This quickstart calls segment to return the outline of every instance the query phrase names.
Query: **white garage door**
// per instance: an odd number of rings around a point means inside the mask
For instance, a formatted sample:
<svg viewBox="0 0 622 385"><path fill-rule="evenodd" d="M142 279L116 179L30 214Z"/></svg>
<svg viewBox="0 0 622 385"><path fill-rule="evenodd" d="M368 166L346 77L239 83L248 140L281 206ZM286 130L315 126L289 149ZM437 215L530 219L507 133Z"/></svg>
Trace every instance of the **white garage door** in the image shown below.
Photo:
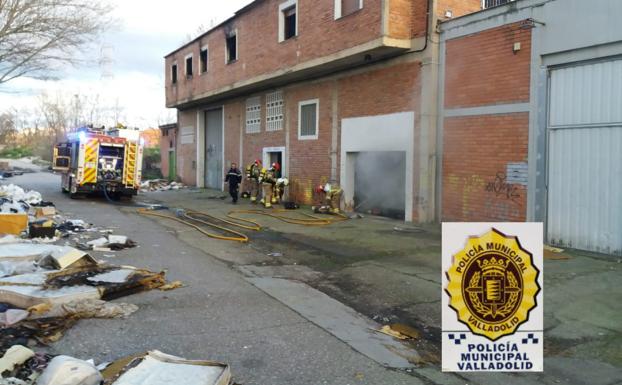
<svg viewBox="0 0 622 385"><path fill-rule="evenodd" d="M622 254L622 59L597 62L552 70L550 84L548 207L547 235L550 243L562 246L613 254Z"/></svg>

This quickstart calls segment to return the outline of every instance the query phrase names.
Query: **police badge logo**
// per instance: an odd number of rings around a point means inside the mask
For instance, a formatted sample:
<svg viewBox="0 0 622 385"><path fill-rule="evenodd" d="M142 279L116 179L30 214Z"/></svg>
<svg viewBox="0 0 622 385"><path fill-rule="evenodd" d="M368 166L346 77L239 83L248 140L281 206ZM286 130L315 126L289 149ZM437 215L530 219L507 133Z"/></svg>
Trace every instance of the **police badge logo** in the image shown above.
<svg viewBox="0 0 622 385"><path fill-rule="evenodd" d="M450 299L450 306L457 312L459 320L467 325L474 334L485 336L493 342L505 335L514 333L518 326L528 320L529 311L536 306L536 296L540 289L537 280L539 272L532 263L532 254L522 248L517 237L509 237L494 228L482 236L469 238L466 247L454 256L454 263L447 273L449 282L447 289Z"/></svg>
<svg viewBox="0 0 622 385"><path fill-rule="evenodd" d="M538 307L537 298L541 290L539 270L531 252L522 246L517 236L509 236L498 230L492 223L482 235L462 238L462 245L448 253L444 250L445 270L445 292L449 299L445 302L448 309L452 309L458 322L466 326L461 328L454 326L448 330L448 341L443 340L445 353L446 345L452 349L462 349L457 345L466 346L466 352L455 355L463 361L457 363L457 370L528 370L532 370L536 367L527 350L537 353L542 348L524 347L522 341L535 341L540 344L541 338L525 339L523 335L507 339L502 337L512 336L520 330L521 325L529 323L530 328L519 333L528 336L541 329L541 320L542 308ZM509 362L469 362L470 359L477 361L483 351L483 358L489 358L484 353L491 352L504 352L502 356L491 356L509 360ZM530 314L534 309L538 309L536 321L529 322ZM444 333L448 315L444 307L443 314ZM468 224L449 224L463 229ZM463 329L472 332L472 337L464 334ZM453 244L457 246L459 242L453 237ZM538 258L541 267L541 252ZM482 343L473 344L474 340Z"/></svg>

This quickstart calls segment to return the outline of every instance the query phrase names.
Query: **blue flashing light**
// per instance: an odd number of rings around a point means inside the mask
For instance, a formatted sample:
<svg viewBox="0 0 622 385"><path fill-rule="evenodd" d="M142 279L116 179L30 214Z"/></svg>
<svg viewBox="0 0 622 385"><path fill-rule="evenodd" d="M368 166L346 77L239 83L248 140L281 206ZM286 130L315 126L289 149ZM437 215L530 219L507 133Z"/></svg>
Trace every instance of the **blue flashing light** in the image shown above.
<svg viewBox="0 0 622 385"><path fill-rule="evenodd" d="M80 131L78 135L79 141L82 142L86 141L86 133L84 131Z"/></svg>

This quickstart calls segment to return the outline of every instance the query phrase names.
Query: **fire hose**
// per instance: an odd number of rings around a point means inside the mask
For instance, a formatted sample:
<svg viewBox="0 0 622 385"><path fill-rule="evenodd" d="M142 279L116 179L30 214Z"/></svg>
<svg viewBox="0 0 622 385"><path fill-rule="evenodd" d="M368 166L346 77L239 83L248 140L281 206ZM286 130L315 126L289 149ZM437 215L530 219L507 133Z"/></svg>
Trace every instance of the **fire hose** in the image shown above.
<svg viewBox="0 0 622 385"><path fill-rule="evenodd" d="M335 214L331 217L320 217L305 213L297 213L305 218L294 218L284 215L280 215L280 213L291 213L291 210L279 209L268 210L252 209L250 210L235 210L228 213L227 217L236 220L245 220L237 215L240 214L247 214L268 216L287 223L308 226L324 226L349 219L348 217L342 214Z"/></svg>
<svg viewBox="0 0 622 385"><path fill-rule="evenodd" d="M247 243L249 239L246 235L240 232L212 223L194 218L181 210L180 217L163 214L156 212L151 209L141 208L137 210L138 214L143 215L159 217L176 221L190 227L211 238L220 240L235 241L245 243ZM189 221L195 221L217 229L225 233L232 234L234 236L227 236L208 232L199 226Z"/></svg>

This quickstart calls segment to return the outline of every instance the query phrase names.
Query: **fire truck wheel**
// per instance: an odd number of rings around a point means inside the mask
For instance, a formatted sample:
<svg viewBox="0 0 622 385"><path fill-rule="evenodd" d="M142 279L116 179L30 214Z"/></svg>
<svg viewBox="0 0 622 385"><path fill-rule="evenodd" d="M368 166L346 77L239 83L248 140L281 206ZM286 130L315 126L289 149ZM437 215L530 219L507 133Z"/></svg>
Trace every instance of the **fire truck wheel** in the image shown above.
<svg viewBox="0 0 622 385"><path fill-rule="evenodd" d="M69 182L70 189L69 194L71 199L75 199L79 197L79 195L77 191L77 186L75 182L72 177Z"/></svg>

